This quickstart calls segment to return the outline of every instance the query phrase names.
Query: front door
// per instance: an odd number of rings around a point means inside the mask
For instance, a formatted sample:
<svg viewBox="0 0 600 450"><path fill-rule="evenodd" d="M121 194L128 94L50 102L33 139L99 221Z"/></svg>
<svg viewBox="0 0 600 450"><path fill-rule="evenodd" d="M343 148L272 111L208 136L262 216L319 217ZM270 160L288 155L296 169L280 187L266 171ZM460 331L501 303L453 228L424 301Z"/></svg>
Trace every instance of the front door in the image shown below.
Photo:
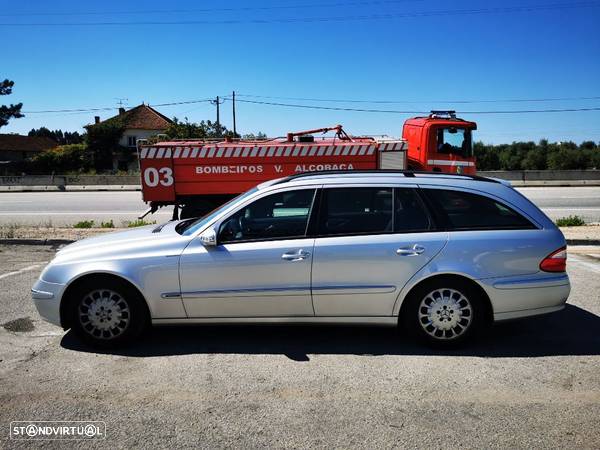
<svg viewBox="0 0 600 450"><path fill-rule="evenodd" d="M408 280L440 252L447 240L448 233L435 231L433 222L417 192L411 188L373 187L324 188L318 224L318 236L315 241L313 261L312 284L313 302L316 316L390 316L399 293Z"/></svg>
<svg viewBox="0 0 600 450"><path fill-rule="evenodd" d="M205 247L195 239L181 255L180 276L182 296L188 317L269 317L314 316L310 291L310 280L314 238L308 238L306 234L316 190L306 188L268 194L243 207L224 220L219 226L216 247Z"/></svg>

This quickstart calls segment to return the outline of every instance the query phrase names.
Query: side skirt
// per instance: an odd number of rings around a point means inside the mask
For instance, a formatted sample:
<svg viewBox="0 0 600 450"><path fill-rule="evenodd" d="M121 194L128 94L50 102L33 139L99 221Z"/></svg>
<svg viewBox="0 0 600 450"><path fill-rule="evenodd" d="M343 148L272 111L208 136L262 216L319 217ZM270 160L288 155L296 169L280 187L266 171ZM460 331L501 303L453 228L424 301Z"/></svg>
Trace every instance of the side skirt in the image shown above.
<svg viewBox="0 0 600 450"><path fill-rule="evenodd" d="M226 317L202 318L181 318L153 319L152 324L157 326L162 325L187 324L284 324L313 325L342 325L346 324L353 325L368 325L397 326L398 322L398 318L393 316L385 316L381 317L253 317L249 318L245 317L236 317L230 318Z"/></svg>

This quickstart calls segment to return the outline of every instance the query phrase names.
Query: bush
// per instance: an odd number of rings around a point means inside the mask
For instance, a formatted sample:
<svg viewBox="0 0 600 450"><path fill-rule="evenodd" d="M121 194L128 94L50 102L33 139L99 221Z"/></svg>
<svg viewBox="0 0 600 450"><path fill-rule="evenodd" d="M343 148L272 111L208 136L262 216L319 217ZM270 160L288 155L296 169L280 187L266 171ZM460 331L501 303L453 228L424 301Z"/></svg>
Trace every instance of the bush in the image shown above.
<svg viewBox="0 0 600 450"><path fill-rule="evenodd" d="M110 221L106 222L101 222L100 227L101 228L115 228L112 218Z"/></svg>
<svg viewBox="0 0 600 450"><path fill-rule="evenodd" d="M89 220L89 221L84 220L84 221L77 222L77 223L73 225L73 228L84 229L91 228L94 226L94 222L93 220Z"/></svg>
<svg viewBox="0 0 600 450"><path fill-rule="evenodd" d="M581 226L585 225L585 222L583 218L579 216L575 215L570 215L570 216L557 219L556 221L556 225L560 227Z"/></svg>
<svg viewBox="0 0 600 450"><path fill-rule="evenodd" d="M88 170L92 167L91 157L85 144L72 144L57 147L53 149L42 152L36 155L29 161L24 162L24 167L22 168L24 172L48 174L53 173L84 172Z"/></svg>

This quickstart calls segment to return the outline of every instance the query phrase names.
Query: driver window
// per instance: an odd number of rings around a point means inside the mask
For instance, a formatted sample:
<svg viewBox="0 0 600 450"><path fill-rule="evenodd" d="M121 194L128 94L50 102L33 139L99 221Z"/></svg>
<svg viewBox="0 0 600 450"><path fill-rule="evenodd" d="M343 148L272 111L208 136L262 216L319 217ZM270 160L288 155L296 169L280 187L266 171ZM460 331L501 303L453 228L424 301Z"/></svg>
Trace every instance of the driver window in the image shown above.
<svg viewBox="0 0 600 450"><path fill-rule="evenodd" d="M472 149L471 134L470 130L451 127L449 128L440 128L437 132L437 152L445 154L454 154L466 157L472 157Z"/></svg>
<svg viewBox="0 0 600 450"><path fill-rule="evenodd" d="M304 189L277 193L262 198L241 209L222 223L219 232L219 243L225 243L254 240L281 239L305 236L315 193L315 189Z"/></svg>

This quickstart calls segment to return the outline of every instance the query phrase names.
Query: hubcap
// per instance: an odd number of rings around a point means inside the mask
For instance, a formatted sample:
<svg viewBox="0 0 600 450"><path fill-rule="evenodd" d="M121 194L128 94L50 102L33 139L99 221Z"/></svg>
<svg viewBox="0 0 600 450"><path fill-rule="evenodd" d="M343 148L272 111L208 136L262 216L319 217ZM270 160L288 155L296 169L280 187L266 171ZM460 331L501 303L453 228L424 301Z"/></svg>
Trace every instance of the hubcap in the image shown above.
<svg viewBox="0 0 600 450"><path fill-rule="evenodd" d="M126 330L129 325L130 319L130 312L129 305L119 293L109 290L96 290L86 295L80 303L78 311L79 320L84 330L95 338L102 339L112 339L121 335Z"/></svg>
<svg viewBox="0 0 600 450"><path fill-rule="evenodd" d="M468 299L460 292L456 290L447 288L443 288L432 291L424 297L420 304L418 315L419 322L422 327L428 334L436 339L445 340L455 339L466 332L472 321L472 307Z"/></svg>

